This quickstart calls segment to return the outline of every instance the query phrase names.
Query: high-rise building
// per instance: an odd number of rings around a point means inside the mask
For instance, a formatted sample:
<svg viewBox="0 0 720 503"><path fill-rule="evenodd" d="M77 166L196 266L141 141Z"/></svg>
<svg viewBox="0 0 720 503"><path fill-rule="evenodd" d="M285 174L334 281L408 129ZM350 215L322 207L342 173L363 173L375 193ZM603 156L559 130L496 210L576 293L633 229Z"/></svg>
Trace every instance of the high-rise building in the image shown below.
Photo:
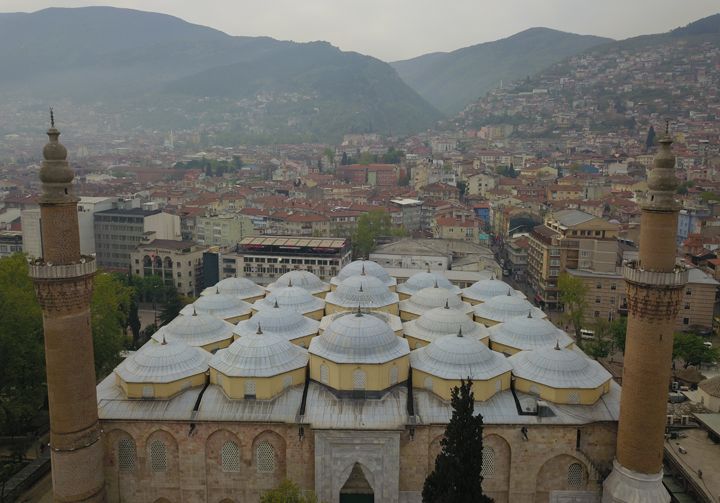
<svg viewBox="0 0 720 503"><path fill-rule="evenodd" d="M667 134L659 141L660 148L648 177L648 191L641 205L640 243L638 260L623 266L628 306L628 322L616 457L613 470L604 483L603 503L668 503L671 499L662 483L662 471L668 385L670 379L674 329L683 291L689 275L685 269L676 265L676 233L680 206L675 197L678 181L674 173L675 159L671 151L671 138Z"/></svg>
<svg viewBox="0 0 720 503"><path fill-rule="evenodd" d="M53 497L56 502L105 502L104 478L102 469L104 452L98 415L90 307L96 263L92 257L81 255L77 205L79 200L73 192L72 182L74 175L66 160L67 150L58 140L59 132L52 122L48 134L50 140L43 150L44 160L40 173L43 191L40 201L42 245L42 256L30 264L30 273L43 314L48 395L51 433L50 441L53 489Z"/></svg>

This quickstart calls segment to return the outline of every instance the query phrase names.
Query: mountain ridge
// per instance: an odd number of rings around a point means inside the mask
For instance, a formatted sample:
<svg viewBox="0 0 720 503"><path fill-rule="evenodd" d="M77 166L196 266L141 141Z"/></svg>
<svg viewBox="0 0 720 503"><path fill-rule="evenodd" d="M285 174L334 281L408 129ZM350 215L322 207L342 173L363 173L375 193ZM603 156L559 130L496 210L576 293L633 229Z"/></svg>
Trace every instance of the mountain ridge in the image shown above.
<svg viewBox="0 0 720 503"><path fill-rule="evenodd" d="M489 90L496 87L503 81L507 82L533 74L567 57L595 46L610 42L612 39L590 35L580 35L542 27L533 27L496 41L481 43L447 52L434 52L406 60L389 63L398 71L401 78L431 104L446 114L453 115Z"/></svg>

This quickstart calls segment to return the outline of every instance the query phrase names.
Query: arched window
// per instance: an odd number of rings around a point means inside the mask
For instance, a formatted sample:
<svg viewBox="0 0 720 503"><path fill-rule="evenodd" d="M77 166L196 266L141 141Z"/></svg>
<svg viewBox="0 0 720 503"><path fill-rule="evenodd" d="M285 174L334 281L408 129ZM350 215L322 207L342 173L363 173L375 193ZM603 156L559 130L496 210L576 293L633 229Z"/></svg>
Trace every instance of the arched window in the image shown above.
<svg viewBox="0 0 720 503"><path fill-rule="evenodd" d="M245 398L255 398L256 394L256 384L254 380L246 380L244 384L244 392Z"/></svg>
<svg viewBox="0 0 720 503"><path fill-rule="evenodd" d="M293 382L292 377L291 375L288 375L283 378L283 388L287 388L291 386L292 386Z"/></svg>
<svg viewBox="0 0 720 503"><path fill-rule="evenodd" d="M143 266L146 267L151 267L152 265L152 261L150 257L146 255L143 258Z"/></svg>
<svg viewBox="0 0 720 503"><path fill-rule="evenodd" d="M366 373L361 369L356 369L353 373L353 388L356 390L364 390L366 386Z"/></svg>
<svg viewBox="0 0 720 503"><path fill-rule="evenodd" d="M492 478L495 473L495 452L493 448L489 447L483 446L482 453L482 461L481 476L484 478Z"/></svg>
<svg viewBox="0 0 720 503"><path fill-rule="evenodd" d="M161 269L162 267L162 260L159 256L155 256L153 260L154 268L157 269Z"/></svg>
<svg viewBox="0 0 720 503"><path fill-rule="evenodd" d="M323 384L328 384L329 380L329 371L328 367L324 364L320 364L320 379Z"/></svg>
<svg viewBox="0 0 720 503"><path fill-rule="evenodd" d="M397 384L398 380L398 370L397 366L393 365L390 370L390 385L394 385Z"/></svg>
<svg viewBox="0 0 720 503"><path fill-rule="evenodd" d="M260 473L273 473L276 469L277 466L276 453L274 448L270 442L264 440L259 442L256 448L256 461L257 471Z"/></svg>
<svg viewBox="0 0 720 503"><path fill-rule="evenodd" d="M495 383L495 388L496 392L500 392L502 389L502 381L501 379L497 379Z"/></svg>
<svg viewBox="0 0 720 503"><path fill-rule="evenodd" d="M536 384L532 384L529 389L529 393L534 395L539 396L540 394L540 392L539 388Z"/></svg>
<svg viewBox="0 0 720 503"><path fill-rule="evenodd" d="M571 404L579 404L580 402L580 396L579 392L575 391L568 393L568 402Z"/></svg>
<svg viewBox="0 0 720 503"><path fill-rule="evenodd" d="M429 376L425 378L424 383L424 388L431 391L433 390L433 381L432 377L429 377Z"/></svg>
<svg viewBox="0 0 720 503"><path fill-rule="evenodd" d="M168 256L164 258L164 268L167 269L172 269L173 265L173 263L172 259Z"/></svg>
<svg viewBox="0 0 720 503"><path fill-rule="evenodd" d="M153 398L154 396L154 387L151 385L144 385L142 389L142 397L145 398Z"/></svg>
<svg viewBox="0 0 720 503"><path fill-rule="evenodd" d="M224 443L221 449L221 464L223 472L240 472L240 450L238 445L235 442L229 441Z"/></svg>
<svg viewBox="0 0 720 503"><path fill-rule="evenodd" d="M568 470L567 476L568 486L573 489L580 489L586 486L585 476L585 471L583 467L580 463L573 463L569 465Z"/></svg>
<svg viewBox="0 0 720 503"><path fill-rule="evenodd" d="M118 447L117 451L118 455L118 464L120 472L127 472L135 470L136 460L136 449L135 442L130 438L121 438L118 442Z"/></svg>
<svg viewBox="0 0 720 503"><path fill-rule="evenodd" d="M159 440L154 440L150 445L150 458L151 470L154 472L163 472L167 470L167 456L165 443Z"/></svg>

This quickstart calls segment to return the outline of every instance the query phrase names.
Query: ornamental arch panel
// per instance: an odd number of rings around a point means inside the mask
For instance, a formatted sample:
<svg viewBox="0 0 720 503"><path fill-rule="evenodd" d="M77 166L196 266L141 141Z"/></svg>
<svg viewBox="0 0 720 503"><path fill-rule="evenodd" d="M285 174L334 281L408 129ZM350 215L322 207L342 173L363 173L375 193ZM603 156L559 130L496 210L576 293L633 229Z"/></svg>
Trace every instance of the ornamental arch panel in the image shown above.
<svg viewBox="0 0 720 503"><path fill-rule="evenodd" d="M588 471L586 465L579 459L567 454L560 454L546 461L539 470L536 477L536 501L548 501L551 491L582 491L588 489Z"/></svg>

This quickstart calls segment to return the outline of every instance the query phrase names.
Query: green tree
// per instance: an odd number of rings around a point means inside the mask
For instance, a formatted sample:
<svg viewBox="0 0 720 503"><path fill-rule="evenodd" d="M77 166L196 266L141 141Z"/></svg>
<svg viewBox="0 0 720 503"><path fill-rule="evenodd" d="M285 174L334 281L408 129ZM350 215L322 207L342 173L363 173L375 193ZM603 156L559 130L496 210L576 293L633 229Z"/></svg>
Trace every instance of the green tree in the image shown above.
<svg viewBox="0 0 720 503"><path fill-rule="evenodd" d="M483 417L479 414L474 416L474 395L471 389L473 381L469 380L461 380L460 386L452 389L451 394L452 416L441 442L442 450L435 460L434 470L426 478L422 493L422 502L427 503L485 503L494 501L482 493L482 443Z"/></svg>
<svg viewBox="0 0 720 503"><path fill-rule="evenodd" d="M46 397L42 316L28 272L26 257L20 253L0 260L0 435L19 435L26 431L31 421L42 407Z"/></svg>
<svg viewBox="0 0 720 503"><path fill-rule="evenodd" d="M111 372L114 367L121 361L120 353L125 348L126 338L125 326L127 327L133 291L131 287L125 285L113 275L105 273L100 273L95 276L91 308L91 320L94 349L96 374L99 380Z"/></svg>
<svg viewBox="0 0 720 503"><path fill-rule="evenodd" d="M673 360L678 359L682 359L684 368L691 366L698 366L702 364L707 364L718 360L720 354L717 348L712 348L705 346L703 338L697 334L681 332L675 334L673 342Z"/></svg>
<svg viewBox="0 0 720 503"><path fill-rule="evenodd" d="M139 348L141 325L139 317L137 299L137 294L134 288L133 290L128 317L128 325L132 333L133 339L132 346L134 350Z"/></svg>
<svg viewBox="0 0 720 503"><path fill-rule="evenodd" d="M609 326L613 349L619 351L624 354L625 348L627 329L627 317L620 317L620 318L612 321Z"/></svg>
<svg viewBox="0 0 720 503"><path fill-rule="evenodd" d="M361 153L358 159L358 164L367 165L376 162L376 157L371 153L367 151Z"/></svg>
<svg viewBox="0 0 720 503"><path fill-rule="evenodd" d="M291 481L287 480L283 480L278 487L267 492L261 496L260 503L316 503L317 501L316 497L312 494L304 496L297 485Z"/></svg>
<svg viewBox="0 0 720 503"><path fill-rule="evenodd" d="M583 343L583 349L587 355L595 359L607 357L612 349L612 340L611 323L603 319L597 319L593 325L594 335L594 339Z"/></svg>
<svg viewBox="0 0 720 503"><path fill-rule="evenodd" d="M164 325L170 322L178 316L181 310L185 305L177 291L174 287L167 287L165 295L166 299L162 307L159 319L160 325Z"/></svg>
<svg viewBox="0 0 720 503"><path fill-rule="evenodd" d="M367 257L371 251L375 248L375 241L378 236L403 235L405 231L401 228L394 228L392 225L390 215L387 211L378 208L362 215L358 219L356 227L351 237L353 256L355 258Z"/></svg>
<svg viewBox="0 0 720 503"><path fill-rule="evenodd" d="M587 296L587 287L580 278L564 273L558 278L558 287L560 295L559 301L563 304L565 312L564 315L565 319L572 323L575 332L576 344L581 347L582 341L580 332L587 307L586 294Z"/></svg>

